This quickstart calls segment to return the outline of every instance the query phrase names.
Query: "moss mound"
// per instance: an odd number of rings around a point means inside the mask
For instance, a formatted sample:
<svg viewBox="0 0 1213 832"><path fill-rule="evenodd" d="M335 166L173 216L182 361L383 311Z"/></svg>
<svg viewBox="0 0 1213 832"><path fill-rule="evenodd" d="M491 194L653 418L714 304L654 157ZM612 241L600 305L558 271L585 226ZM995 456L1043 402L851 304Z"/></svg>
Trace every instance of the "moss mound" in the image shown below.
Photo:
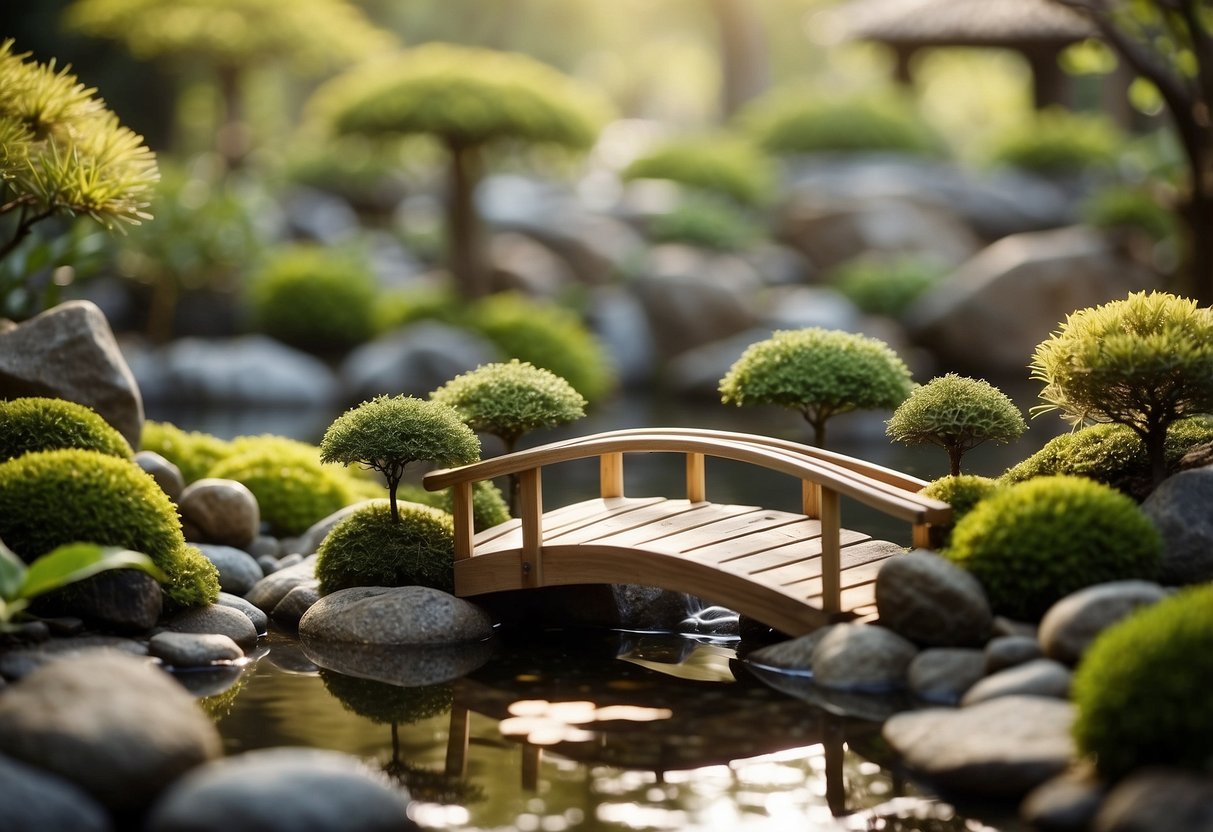
<svg viewBox="0 0 1213 832"><path fill-rule="evenodd" d="M773 189L772 162L750 144L731 137L710 135L668 141L632 161L620 174L624 180L648 178L668 180L692 187L706 193L725 197L741 205L760 205L768 200Z"/></svg>
<svg viewBox="0 0 1213 832"><path fill-rule="evenodd" d="M1087 652L1075 674L1072 697L1079 713L1073 730L1079 749L1093 757L1100 773L1110 779L1118 779L1136 768L1147 766L1183 767L1207 774L1213 755L1213 711L1208 706L1208 680L1213 677L1213 584L1187 589L1148 608L1144 608L1102 633Z"/></svg>
<svg viewBox="0 0 1213 832"><path fill-rule="evenodd" d="M1052 603L1076 590L1102 582L1134 578L1150 579L1156 573L1162 547L1157 530L1130 498L1106 486L1079 477L1057 476L1039 478L1004 489L985 499L956 524L944 555L981 580L995 612L1023 620L1038 620Z"/></svg>
<svg viewBox="0 0 1213 832"><path fill-rule="evenodd" d="M681 243L715 251L728 252L744 251L761 240L764 234L758 224L745 212L722 200L705 197L686 200L670 211L653 217L648 227L648 238L655 243Z"/></svg>
<svg viewBox="0 0 1213 832"><path fill-rule="evenodd" d="M828 276L830 282L865 313L898 318L911 306L916 299L948 276L948 270L936 261L919 255L884 256L862 255L838 265Z"/></svg>
<svg viewBox="0 0 1213 832"><path fill-rule="evenodd" d="M500 489L490 481L482 481L473 484L472 488L474 529L478 532L511 519L508 506ZM398 494L398 499L433 507L449 513L453 510L453 490L447 489L436 492L427 491L419 486L409 485L401 485ZM382 491L374 496L383 497Z"/></svg>
<svg viewBox="0 0 1213 832"><path fill-rule="evenodd" d="M1040 113L1032 120L1002 134L989 153L994 164L1011 165L1044 174L1072 174L1086 169L1110 167L1115 161L1125 138L1107 117L1075 113L1059 109L1052 109Z"/></svg>
<svg viewBox="0 0 1213 832"><path fill-rule="evenodd" d="M959 521L981 502L996 493L1001 487L997 480L983 476L971 475L942 476L921 490L923 495L949 503L953 508L955 521Z"/></svg>
<svg viewBox="0 0 1213 832"><path fill-rule="evenodd" d="M282 536L299 535L314 523L354 501L356 496L348 484L348 474L321 465L314 451L293 450L282 444L271 442L264 446L250 444L248 449L220 461L209 471L208 476L235 480L245 485L257 498L262 520L268 523L273 533Z"/></svg>
<svg viewBox="0 0 1213 832"><path fill-rule="evenodd" d="M1144 499L1152 489L1149 459L1145 445L1137 434L1127 426L1116 424L1097 424L1053 438L1035 454L1007 470L1000 478L1004 483L1013 484L1038 477L1063 474L1085 477L1110 486L1139 500ZM1206 417L1194 417L1173 422L1167 432L1165 444L1167 470L1173 474L1186 453L1197 446L1213 441L1213 419Z"/></svg>
<svg viewBox="0 0 1213 832"><path fill-rule="evenodd" d="M185 544L176 508L150 476L131 462L91 450L67 449L30 453L0 465L0 538L28 562L66 543L85 542L124 547L147 554L170 578L164 589L169 601L184 607L213 603L219 592L217 569L197 550Z"/></svg>
<svg viewBox="0 0 1213 832"><path fill-rule="evenodd" d="M846 97L825 97L800 89L774 90L741 113L741 121L761 147L772 153L787 154L823 152L883 151L922 154L938 154L943 144L916 112L908 99L891 95L870 95Z"/></svg>
<svg viewBox="0 0 1213 832"><path fill-rule="evenodd" d="M205 477L214 465L231 454L230 443L204 432L184 431L171 423L148 420L144 424L141 439L141 448L159 454L179 467L186 484Z"/></svg>
<svg viewBox="0 0 1213 832"><path fill-rule="evenodd" d="M316 573L322 594L357 586L426 586L449 592L453 590L453 525L450 515L428 506L407 503L399 505L400 521L393 523L389 505L372 504L355 512L333 528L317 551Z"/></svg>
<svg viewBox="0 0 1213 832"><path fill-rule="evenodd" d="M80 404L60 399L36 397L0 401L0 461L12 459L31 452L70 448L86 449L129 460L133 457L133 452L125 438L92 409Z"/></svg>

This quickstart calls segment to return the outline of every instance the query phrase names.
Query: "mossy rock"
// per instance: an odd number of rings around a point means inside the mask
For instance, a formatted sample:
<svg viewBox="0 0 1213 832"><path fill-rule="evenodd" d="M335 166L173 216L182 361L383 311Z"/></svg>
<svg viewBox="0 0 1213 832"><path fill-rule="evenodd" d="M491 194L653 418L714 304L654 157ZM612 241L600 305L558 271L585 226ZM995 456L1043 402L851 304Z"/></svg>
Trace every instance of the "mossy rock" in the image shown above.
<svg viewBox="0 0 1213 832"><path fill-rule="evenodd" d="M862 255L841 264L830 271L828 278L832 285L865 313L900 318L916 299L948 277L948 269L934 260L920 256L882 256Z"/></svg>
<svg viewBox="0 0 1213 832"><path fill-rule="evenodd" d="M185 431L171 423L148 420L144 424L141 439L141 449L156 452L177 466L187 484L204 477L217 462L231 454L231 445L226 441L205 432Z"/></svg>
<svg viewBox="0 0 1213 832"><path fill-rule="evenodd" d="M761 205L769 199L773 190L773 174L771 160L749 143L732 137L708 135L671 140L634 159L620 174L623 179L663 179L691 187L708 194L727 198L740 205Z"/></svg>
<svg viewBox="0 0 1213 832"><path fill-rule="evenodd" d="M268 523L273 533L282 536L300 535L315 523L354 501L355 497L347 485L345 476L322 464L307 453L284 453L280 448L264 447L249 450L220 461L211 470L207 476L235 480L246 486L257 499L262 521Z"/></svg>
<svg viewBox="0 0 1213 832"><path fill-rule="evenodd" d="M681 243L715 251L728 252L740 252L749 249L764 237L760 227L748 214L734 206L718 199L705 197L686 199L669 212L653 217L648 226L648 238L655 243Z"/></svg>
<svg viewBox="0 0 1213 832"><path fill-rule="evenodd" d="M944 144L918 114L908 98L894 95L824 96L802 89L780 89L765 95L746 108L739 116L741 123L763 149L776 154L873 151L919 154L939 154Z"/></svg>
<svg viewBox="0 0 1213 832"><path fill-rule="evenodd" d="M454 535L452 517L448 514L432 507L409 503L398 504L400 520L392 521L390 506L377 502L355 511L331 530L317 550L316 573L322 595L357 586L425 586L449 592L453 590Z"/></svg>
<svg viewBox="0 0 1213 832"><path fill-rule="evenodd" d="M1113 781L1146 766L1181 767L1207 774L1213 757L1213 709L1208 708L1208 682L1213 676L1213 584L1188 589L1149 607L1143 608L1103 632L1089 648L1074 676L1072 697L1078 712L1073 731L1079 750L1092 757L1101 775Z"/></svg>
<svg viewBox="0 0 1213 832"><path fill-rule="evenodd" d="M71 448L92 450L127 460L133 458L133 451L124 437L92 409L77 403L55 398L27 397L0 402L0 461L12 459L31 452Z"/></svg>
<svg viewBox="0 0 1213 832"><path fill-rule="evenodd" d="M504 522L510 519L509 509L501 490L491 481L481 481L473 484L472 489L474 530L478 532ZM453 489L446 489L436 492L430 492L418 486L405 484L401 486L398 492L398 499L430 506L451 514L453 506ZM383 497L383 492L374 496Z"/></svg>
<svg viewBox="0 0 1213 832"><path fill-rule="evenodd" d="M983 584L995 613L1023 620L1038 620L1053 603L1072 592L1094 584L1123 579L1152 579L1158 570L1162 543L1157 530L1132 499L1100 483L1070 475L1037 478L1002 490L981 501L956 524L944 555L974 575Z"/></svg>
<svg viewBox="0 0 1213 832"><path fill-rule="evenodd" d="M1152 490L1149 459L1144 443L1130 427L1117 424L1097 424L1055 437L1029 458L1008 469L1000 478L1005 484L1013 484L1037 477L1063 474L1085 477L1110 486L1142 501ZM1213 441L1213 419L1206 417L1194 417L1173 422L1167 432L1165 450L1168 472L1175 472L1185 454L1196 447Z"/></svg>
<svg viewBox="0 0 1213 832"><path fill-rule="evenodd" d="M147 554L169 578L164 590L169 601L184 608L212 603L219 596L218 571L196 548L186 546L176 508L151 477L130 461L91 450L67 449L30 453L0 465L0 538L27 563L63 544L83 542L122 547Z"/></svg>

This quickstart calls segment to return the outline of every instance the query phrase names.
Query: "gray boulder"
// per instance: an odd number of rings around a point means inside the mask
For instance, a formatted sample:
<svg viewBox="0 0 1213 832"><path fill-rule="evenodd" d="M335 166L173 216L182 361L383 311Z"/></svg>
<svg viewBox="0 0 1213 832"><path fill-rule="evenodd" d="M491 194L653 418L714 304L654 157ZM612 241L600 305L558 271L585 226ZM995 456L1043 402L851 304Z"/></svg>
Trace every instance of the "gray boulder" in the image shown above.
<svg viewBox="0 0 1213 832"><path fill-rule="evenodd" d="M320 598L319 583L316 579L296 585L276 604L270 614L270 618L278 624L292 628L297 627L302 617Z"/></svg>
<svg viewBox="0 0 1213 832"><path fill-rule="evenodd" d="M833 627L825 626L804 635L762 647L747 654L745 658L748 663L762 667L788 671L798 671L804 673L811 673L813 667L812 660L814 652L821 641Z"/></svg>
<svg viewBox="0 0 1213 832"><path fill-rule="evenodd" d="M466 676L484 665L494 653L494 640L488 640L438 645L394 644L364 644L306 639L301 642L302 652L314 665L343 675L372 680L400 687L414 687L439 684Z"/></svg>
<svg viewBox="0 0 1213 832"><path fill-rule="evenodd" d="M1101 233L1082 225L1050 231L1016 234L996 241L958 268L951 278L928 291L907 311L906 322L917 342L931 350L946 366L974 367L979 360L983 372L1021 372L1026 360L1072 310L1097 305L1125 296L1128 292L1158 287L1160 278L1124 259Z"/></svg>
<svg viewBox="0 0 1213 832"><path fill-rule="evenodd" d="M387 785L380 774L371 771L357 758L332 751L297 748L276 748L249 752L202 765L173 785L152 809L145 828L150 832L339 832L354 830L361 832L401 832L418 828L407 816L408 795L400 788Z"/></svg>
<svg viewBox="0 0 1213 832"><path fill-rule="evenodd" d="M143 399L135 378L115 339L106 317L96 305L88 301L76 300L60 304L16 326L0 329L0 399L34 396L64 399L90 407L126 438L133 448L139 448L144 417Z"/></svg>
<svg viewBox="0 0 1213 832"><path fill-rule="evenodd" d="M875 595L881 624L917 643L933 646L969 646L984 643L990 632L992 613L983 589L972 575L941 556L925 550L915 550L906 556L890 558L880 567L875 584Z"/></svg>
<svg viewBox="0 0 1213 832"><path fill-rule="evenodd" d="M109 832L112 828L110 820L104 809L86 793L68 781L0 754L0 812L6 832Z"/></svg>
<svg viewBox="0 0 1213 832"><path fill-rule="evenodd" d="M1020 817L1034 830L1041 832L1087 832L1104 797L1106 789L1087 766L1077 766L1043 783L1030 791L1020 804Z"/></svg>
<svg viewBox="0 0 1213 832"><path fill-rule="evenodd" d="M822 687L837 690L880 693L904 688L907 680L908 667L918 651L912 643L890 630L881 627L862 624L846 623L832 627L813 650L812 665L815 683Z"/></svg>
<svg viewBox="0 0 1213 832"><path fill-rule="evenodd" d="M256 498L246 486L234 480L215 478L203 478L191 483L182 491L178 500L178 508L188 540L241 548L249 545L257 536L260 526L260 511Z"/></svg>
<svg viewBox="0 0 1213 832"><path fill-rule="evenodd" d="M162 632L152 637L149 642L149 654L164 661L167 665L178 668L195 668L204 667L220 662L229 662L243 657L246 653L229 637L221 634Z"/></svg>
<svg viewBox="0 0 1213 832"><path fill-rule="evenodd" d="M82 652L100 649L106 649L138 657L145 657L149 654L145 642L131 638L106 635L81 635L47 640L33 647L0 651L0 677L10 681L18 681L44 665L60 659L73 658Z"/></svg>
<svg viewBox="0 0 1213 832"><path fill-rule="evenodd" d="M135 454L134 461L141 469L150 474L160 488L173 502L177 502L185 486L184 480L180 470L176 465L161 455L153 451L141 450Z"/></svg>
<svg viewBox="0 0 1213 832"><path fill-rule="evenodd" d="M939 788L973 797L1016 798L1065 770L1075 754L1070 732L1074 717L1073 705L1057 699L1028 696L1006 696L962 709L932 709L896 714L883 725L882 735L910 768Z"/></svg>
<svg viewBox="0 0 1213 832"><path fill-rule="evenodd" d="M1158 602L1167 596L1168 592L1156 583L1132 580L1099 584L1077 591L1055 603L1042 618L1039 630L1039 640L1045 655L1054 660L1070 665L1076 665L1088 647L1101 632L1139 608Z"/></svg>
<svg viewBox="0 0 1213 832"><path fill-rule="evenodd" d="M1007 635L992 639L985 645L986 671L991 674L1007 668L1023 664L1043 657L1043 650L1036 636L1020 635Z"/></svg>
<svg viewBox="0 0 1213 832"><path fill-rule="evenodd" d="M154 626L161 615L163 604L163 590L156 580L142 571L123 569L103 572L37 599L33 607L34 611L43 616L68 616L77 617L102 628L128 633L142 632Z"/></svg>
<svg viewBox="0 0 1213 832"><path fill-rule="evenodd" d="M470 331L434 321L424 320L388 334L354 349L342 362L339 371L347 401L362 401L383 394L406 394L424 396L455 376L500 359L499 351L490 341Z"/></svg>
<svg viewBox="0 0 1213 832"><path fill-rule="evenodd" d="M252 649L257 644L257 631L249 617L240 611L229 606L213 604L208 606L183 610L166 619L163 623L164 629L179 633L204 634L220 634L228 637L246 651Z"/></svg>
<svg viewBox="0 0 1213 832"><path fill-rule="evenodd" d="M628 388L649 382L655 374L657 366L655 338L643 305L632 292L618 285L591 287L587 308L590 325L610 358L610 362L621 384Z"/></svg>
<svg viewBox="0 0 1213 832"><path fill-rule="evenodd" d="M293 587L315 579L315 555L310 555L301 562L278 570L258 581L251 590L245 594L245 599L268 614L286 595Z"/></svg>
<svg viewBox="0 0 1213 832"><path fill-rule="evenodd" d="M142 660L111 651L94 651L66 660L52 662L34 671L0 696L0 752L62 777L78 785L113 812L141 811L166 787L189 769L221 754L221 742L215 726L185 690L162 671Z"/></svg>
<svg viewBox="0 0 1213 832"><path fill-rule="evenodd" d="M255 559L247 551L231 546L216 544L200 543L196 546L216 567L219 573L220 590L236 595L243 595L264 577L263 571Z"/></svg>
<svg viewBox="0 0 1213 832"><path fill-rule="evenodd" d="M1064 699L1068 698L1073 675L1066 666L1052 660L1042 658L1012 667L987 676L976 683L966 692L961 703L966 707L996 698L1015 695L1026 695Z"/></svg>
<svg viewBox="0 0 1213 832"><path fill-rule="evenodd" d="M1213 580L1213 514L1208 510L1213 498L1213 467L1204 467L1180 472L1164 480L1141 505L1142 509L1158 528L1163 538L1163 553L1159 574L1159 582L1170 585L1185 585Z"/></svg>
<svg viewBox="0 0 1213 832"><path fill-rule="evenodd" d="M1213 780L1209 776L1178 770L1156 769L1138 772L1121 781L1108 795L1100 807L1092 827L1093 832L1180 832L1213 832Z"/></svg>
<svg viewBox="0 0 1213 832"><path fill-rule="evenodd" d="M506 232L492 236L489 246L490 278L494 291L519 291L529 296L548 297L557 296L576 280L570 266L550 249L529 236L512 232Z"/></svg>
<svg viewBox="0 0 1213 832"><path fill-rule="evenodd" d="M229 593L220 592L215 604L235 609L248 617L259 635L265 633L268 627L268 617L266 613L243 598Z"/></svg>
<svg viewBox="0 0 1213 832"><path fill-rule="evenodd" d="M984 676L986 659L982 650L971 648L940 647L924 649L913 659L908 669L908 683L910 692L923 701L944 705L954 705L960 702L966 691Z"/></svg>
<svg viewBox="0 0 1213 832"><path fill-rule="evenodd" d="M308 610L298 624L301 637L319 641L337 641L367 644L450 644L487 639L492 633L492 620L479 607L441 591L427 587L408 586L404 587L357 587L338 591L325 596Z"/></svg>

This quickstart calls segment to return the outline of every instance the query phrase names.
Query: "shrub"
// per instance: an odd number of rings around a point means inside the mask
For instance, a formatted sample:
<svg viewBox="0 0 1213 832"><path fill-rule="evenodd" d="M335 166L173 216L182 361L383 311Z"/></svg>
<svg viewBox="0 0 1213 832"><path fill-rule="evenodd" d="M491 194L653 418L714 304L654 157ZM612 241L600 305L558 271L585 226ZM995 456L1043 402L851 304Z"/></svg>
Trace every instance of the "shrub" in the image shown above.
<svg viewBox="0 0 1213 832"><path fill-rule="evenodd" d="M893 440L908 444L933 444L945 449L949 455L950 472L953 476L960 475L960 462L965 452L987 441L1006 443L1019 437L1027 428L1020 411L1007 396L987 382L949 373L915 389L897 409L887 424L887 433Z"/></svg>
<svg viewBox="0 0 1213 832"><path fill-rule="evenodd" d="M1101 775L1111 780L1119 779L1137 768L1152 766L1181 767L1207 774L1213 754L1213 711L1208 708L1207 683L1213 676L1213 584L1187 589L1135 613L1104 631L1089 648L1074 676L1072 697L1078 711L1073 731L1079 749L1092 757Z"/></svg>
<svg viewBox="0 0 1213 832"><path fill-rule="evenodd" d="M1151 578L1156 572L1161 550L1159 533L1131 499L1104 485L1078 477L1058 476L1039 478L1007 488L987 498L956 524L945 555L980 579L996 613L1027 620L1037 620L1051 604L1074 591L1097 583L1132 578Z"/></svg>
<svg viewBox="0 0 1213 832"><path fill-rule="evenodd" d="M896 258L861 256L845 262L831 272L830 279L835 287L865 313L897 318L922 294L945 278L946 270L939 264L923 257L905 256Z"/></svg>
<svg viewBox="0 0 1213 832"><path fill-rule="evenodd" d="M911 393L912 385L909 370L892 349L882 341L857 334L815 328L776 331L771 338L750 345L728 371L719 386L723 402L739 405L772 404L798 410L814 429L816 445L824 446L826 421L836 415L860 409L895 408Z"/></svg>
<svg viewBox="0 0 1213 832"><path fill-rule="evenodd" d="M301 452L284 453L282 447L271 444L265 448L244 450L216 463L207 476L236 480L246 486L257 499L262 521L267 522L273 533L282 536L301 534L313 524L352 502L354 497L344 475L324 466L310 454Z"/></svg>
<svg viewBox="0 0 1213 832"><path fill-rule="evenodd" d="M1052 109L1038 113L1035 118L1003 134L989 152L992 163L1015 166L1043 174L1064 174L1113 165L1124 139L1117 129L1106 117L1075 113L1060 109Z"/></svg>
<svg viewBox="0 0 1213 832"><path fill-rule="evenodd" d="M1125 425L1097 424L1052 438L1037 453L1008 469L1000 478L1004 483L1011 484L1042 476L1064 474L1086 477L1110 486L1139 500L1144 500L1152 489L1150 465L1145 446L1138 435ZM1213 420L1206 417L1194 417L1175 421L1166 432L1165 455L1167 472L1174 472L1183 456L1194 447L1213 441Z"/></svg>
<svg viewBox="0 0 1213 832"><path fill-rule="evenodd" d="M60 546L78 541L144 552L169 578L163 590L170 601L181 606L198 606L214 602L219 590L217 570L198 550L185 544L176 508L152 478L132 462L90 450L67 449L29 453L0 465L0 538L28 563Z"/></svg>
<svg viewBox="0 0 1213 832"><path fill-rule="evenodd" d="M1213 310L1198 306L1196 302L1160 292L1140 293L1096 307L1080 310L1070 315L1057 333L1037 346L1031 365L1032 377L1046 384L1039 397L1047 403L1034 409L1039 412L1058 409L1070 420L1121 423L1134 430L1144 441L1155 486L1166 476L1166 435L1169 424L1185 416L1213 412Z"/></svg>
<svg viewBox="0 0 1213 832"><path fill-rule="evenodd" d="M564 379L590 403L606 397L614 382L604 349L587 329L576 314L561 306L532 300L516 293L502 293L480 301L470 311L469 325L495 343L508 359L517 359L547 370Z"/></svg>
<svg viewBox="0 0 1213 832"><path fill-rule="evenodd" d="M646 178L668 180L745 205L760 205L770 197L773 184L771 161L748 143L733 138L717 136L702 136L668 141L634 160L622 171L621 176L626 180Z"/></svg>
<svg viewBox="0 0 1213 832"><path fill-rule="evenodd" d="M651 241L659 243L682 243L716 251L729 252L746 250L762 237L758 227L746 214L729 204L718 200L704 199L691 199L684 201L668 212L654 217L648 225L648 236Z"/></svg>
<svg viewBox="0 0 1213 832"><path fill-rule="evenodd" d="M357 463L382 473L388 485L391 516L397 517L397 491L406 467L411 463L424 461L445 465L471 463L479 458L480 444L474 433L463 423L458 412L443 403L402 396L380 396L347 411L329 426L321 442L321 461L349 465Z"/></svg>
<svg viewBox="0 0 1213 832"><path fill-rule="evenodd" d="M489 481L479 481L472 485L473 515L473 528L478 532L504 522L510 519L509 510L501 490ZM436 492L430 492L419 486L409 485L402 485L398 495L401 500L430 506L451 514L453 506L453 492L451 488ZM381 493L375 496L382 497Z"/></svg>
<svg viewBox="0 0 1213 832"><path fill-rule="evenodd" d="M186 483L205 477L216 463L231 454L230 443L206 433L193 431L187 432L170 423L148 420L144 422L141 438L141 448L160 454L179 468Z"/></svg>
<svg viewBox="0 0 1213 832"><path fill-rule="evenodd" d="M824 97L801 90L777 90L756 101L741 114L742 123L762 148L772 153L789 154L835 151L887 151L926 154L939 152L942 143L915 111L907 99L893 96Z"/></svg>
<svg viewBox="0 0 1213 832"><path fill-rule="evenodd" d="M343 351L369 340L375 333L375 282L368 264L350 252L336 252L309 245L296 245L279 250L251 278L249 296L254 327L285 343L310 351L322 353Z"/></svg>
<svg viewBox="0 0 1213 832"><path fill-rule="evenodd" d="M1090 196L1080 207L1081 215L1085 222L1098 228L1111 229L1125 229L1139 231L1156 241L1174 238L1177 232L1176 219L1173 213L1158 202L1156 198L1142 189L1120 186L1101 189Z"/></svg>
<svg viewBox="0 0 1213 832"><path fill-rule="evenodd" d="M132 459L133 452L124 437L93 410L83 405L61 399L34 397L0 401L0 462L34 451L74 448L93 450L124 459Z"/></svg>
<svg viewBox="0 0 1213 832"><path fill-rule="evenodd" d="M376 308L376 328L378 332L388 332L422 320L433 320L456 325L462 324L465 318L463 304L457 295L444 288L426 287L389 292L382 295Z"/></svg>
<svg viewBox="0 0 1213 832"><path fill-rule="evenodd" d="M454 533L451 515L428 506L406 504L398 506L399 519L395 519L390 507L382 504L371 504L354 512L334 527L317 550L316 571L322 595L357 586L426 586L449 592L453 590Z"/></svg>
<svg viewBox="0 0 1213 832"><path fill-rule="evenodd" d="M972 475L948 475L934 480L921 491L922 495L949 503L953 509L953 525L966 515L981 502L999 491L1002 486L997 480L988 477Z"/></svg>

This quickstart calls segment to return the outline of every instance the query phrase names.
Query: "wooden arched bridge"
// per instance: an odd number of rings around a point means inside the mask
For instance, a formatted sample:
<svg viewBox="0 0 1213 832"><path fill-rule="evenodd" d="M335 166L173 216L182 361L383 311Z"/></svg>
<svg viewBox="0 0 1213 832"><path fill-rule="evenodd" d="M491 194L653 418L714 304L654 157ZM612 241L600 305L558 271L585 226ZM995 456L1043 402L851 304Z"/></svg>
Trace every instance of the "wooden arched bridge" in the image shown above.
<svg viewBox="0 0 1213 832"><path fill-rule="evenodd" d="M587 583L634 583L687 592L731 608L790 635L803 634L836 619L875 616L874 581L879 564L903 549L841 526L840 498L847 497L911 524L914 545L928 545L930 526L951 521L951 506L917 493L927 482L861 460L788 441L753 435L700 429L660 428L612 431L547 445L425 475L427 490L454 489L455 593L463 597L507 590ZM706 457L736 460L785 474L801 481L801 513L708 502L705 475ZM623 456L630 453L672 453L686 455L686 498L630 497L624 495ZM541 476L544 466L595 457L600 461L600 497L544 511ZM519 517L476 534L472 525L472 483L517 474L519 485Z"/></svg>

